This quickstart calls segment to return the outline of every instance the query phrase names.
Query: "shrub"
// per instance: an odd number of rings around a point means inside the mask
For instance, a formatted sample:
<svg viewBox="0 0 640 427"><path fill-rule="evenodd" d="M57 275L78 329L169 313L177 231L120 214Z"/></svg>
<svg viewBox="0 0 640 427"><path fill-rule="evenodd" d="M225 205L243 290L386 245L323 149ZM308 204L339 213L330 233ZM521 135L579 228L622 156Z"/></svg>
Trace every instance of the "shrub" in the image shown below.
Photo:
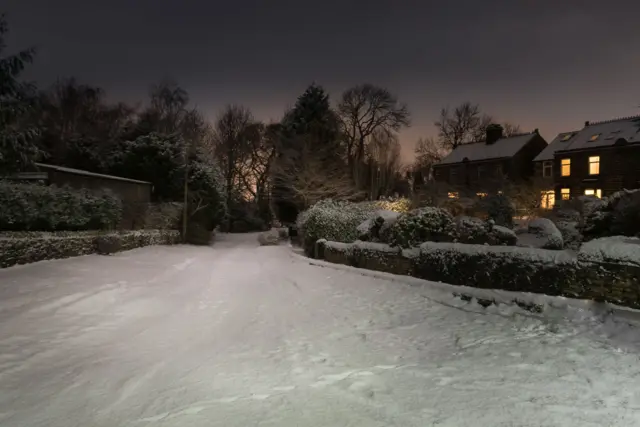
<svg viewBox="0 0 640 427"><path fill-rule="evenodd" d="M0 268L7 267L18 264L24 264L44 260L65 258L96 253L107 254L149 245L174 244L179 243L179 235L178 231L160 230L141 230L137 231L115 232L106 234L94 232L60 232L46 233L36 232L4 233L0 234Z"/></svg>
<svg viewBox="0 0 640 427"><path fill-rule="evenodd" d="M446 210L432 207L428 207L414 210L400 216L394 224L389 228L389 244L405 248L414 247L424 242L431 241L452 241L456 238L455 225L452 216Z"/></svg>
<svg viewBox="0 0 640 427"><path fill-rule="evenodd" d="M461 243L475 244L506 245L511 246L517 244L517 237L514 231L505 227L495 225L492 220L484 221L478 218L465 216L455 218L457 241Z"/></svg>
<svg viewBox="0 0 640 427"><path fill-rule="evenodd" d="M495 194L493 195L489 195L477 201L473 209L477 212L482 214L485 218L493 220L498 225L513 228L513 218L516 213L515 207L508 197L502 194Z"/></svg>
<svg viewBox="0 0 640 427"><path fill-rule="evenodd" d="M364 221L372 217L375 211L375 204L369 203L354 203L338 201L328 199L317 203L299 215L297 221L297 227L300 234L305 251L308 255L312 255L316 241L323 238L331 241L348 243L358 239L358 226Z"/></svg>
<svg viewBox="0 0 640 427"><path fill-rule="evenodd" d="M258 241L261 246L274 246L279 244L280 238L279 234L277 230L272 230L263 232L258 235Z"/></svg>
<svg viewBox="0 0 640 427"><path fill-rule="evenodd" d="M366 220L357 227L358 235L359 240L368 241L384 241L390 228L395 222L400 215L398 212L387 210L381 210L376 212L372 218Z"/></svg>
<svg viewBox="0 0 640 427"><path fill-rule="evenodd" d="M634 190L625 190L618 192L603 200L603 203L590 209L585 218L584 224L581 228L585 238L590 239L601 237L614 236L618 235L625 236L640 236L640 189Z"/></svg>
<svg viewBox="0 0 640 427"><path fill-rule="evenodd" d="M0 230L29 230L38 231L111 229L116 227L121 220L122 212L122 204L119 198L108 192L97 193L86 190L76 190L31 184L0 182Z"/></svg>
<svg viewBox="0 0 640 427"><path fill-rule="evenodd" d="M530 222L528 227L529 233L541 238L546 239L545 243L541 247L545 249L562 249L564 244L562 234L551 220L544 218L536 218Z"/></svg>

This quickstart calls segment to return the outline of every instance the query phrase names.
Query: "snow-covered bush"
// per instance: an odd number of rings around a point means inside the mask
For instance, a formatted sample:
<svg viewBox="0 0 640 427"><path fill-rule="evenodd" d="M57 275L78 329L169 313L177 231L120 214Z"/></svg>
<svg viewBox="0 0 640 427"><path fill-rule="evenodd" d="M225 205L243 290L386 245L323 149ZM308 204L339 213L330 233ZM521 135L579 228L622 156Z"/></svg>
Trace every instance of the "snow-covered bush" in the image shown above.
<svg viewBox="0 0 640 427"><path fill-rule="evenodd" d="M495 225L492 220L484 221L475 217L462 216L455 219L457 239L457 242L463 243L474 244L505 245L514 245L517 241L517 237L513 231L505 227Z"/></svg>
<svg viewBox="0 0 640 427"><path fill-rule="evenodd" d="M606 237L592 240L582 245L578 253L578 260L600 263L611 263L628 265L640 267L640 238L621 236L614 236L612 237Z"/></svg>
<svg viewBox="0 0 640 427"><path fill-rule="evenodd" d="M556 226L560 232L562 236L564 244L564 248L575 250L579 249L579 248L583 241L583 237L579 229L579 223L575 221L569 221L559 220L554 222Z"/></svg>
<svg viewBox="0 0 640 427"><path fill-rule="evenodd" d="M366 220L373 217L376 211L375 204L367 203L352 203L328 199L319 202L298 216L297 225L305 251L308 255L312 255L316 241L323 238L335 242L352 242L358 239L358 226Z"/></svg>
<svg viewBox="0 0 640 427"><path fill-rule="evenodd" d="M399 213L403 213L407 212L411 210L412 204L411 200L406 198L398 198L396 199L392 198L379 200L376 203L376 204L380 210L391 211Z"/></svg>
<svg viewBox="0 0 640 427"><path fill-rule="evenodd" d="M456 237L456 229L452 215L442 208L427 207L414 210L401 215L390 228L388 232L388 243L394 246L398 246L406 248L415 247L424 242L431 241L453 241Z"/></svg>
<svg viewBox="0 0 640 427"><path fill-rule="evenodd" d="M633 190L625 190L615 193L609 197L604 199L602 204L594 207L587 213L582 230L584 236L588 239L603 237L620 235L625 236L640 236L640 189Z"/></svg>
<svg viewBox="0 0 640 427"><path fill-rule="evenodd" d="M122 204L119 198L109 192L90 192L86 190L79 190L63 187L47 186L0 181L0 230L31 230L35 231L111 229L117 226L122 216Z"/></svg>
<svg viewBox="0 0 640 427"><path fill-rule="evenodd" d="M489 219L493 220L497 225L509 227L509 228L513 227L513 218L516 213L515 207L509 198L503 194L492 194L494 195L489 195L477 201L474 207L474 210L485 215Z"/></svg>
<svg viewBox="0 0 640 427"><path fill-rule="evenodd" d="M528 228L529 233L545 240L545 241L541 248L548 249L562 249L564 244L563 238L561 233L553 222L546 218L536 218L529 223Z"/></svg>
<svg viewBox="0 0 640 427"><path fill-rule="evenodd" d="M38 232L4 233L0 234L0 267L3 268L18 264L24 264L44 260L65 258L96 253L108 254L150 245L176 244L181 240L178 231L168 230L140 230L132 231L107 233L85 232L62 232L42 233Z"/></svg>
<svg viewBox="0 0 640 427"><path fill-rule="evenodd" d="M505 227L497 225L493 225L488 235L489 241L487 242L491 245L506 246L515 246L518 239L516 233L512 229Z"/></svg>
<svg viewBox="0 0 640 427"><path fill-rule="evenodd" d="M378 211L370 218L361 223L357 228L358 234L358 239L364 241L385 241L389 228L393 225L400 215L398 212L385 210Z"/></svg>
<svg viewBox="0 0 640 427"><path fill-rule="evenodd" d="M277 230L268 230L270 231L263 232L258 235L258 241L261 246L271 246L278 245L280 240L279 234Z"/></svg>

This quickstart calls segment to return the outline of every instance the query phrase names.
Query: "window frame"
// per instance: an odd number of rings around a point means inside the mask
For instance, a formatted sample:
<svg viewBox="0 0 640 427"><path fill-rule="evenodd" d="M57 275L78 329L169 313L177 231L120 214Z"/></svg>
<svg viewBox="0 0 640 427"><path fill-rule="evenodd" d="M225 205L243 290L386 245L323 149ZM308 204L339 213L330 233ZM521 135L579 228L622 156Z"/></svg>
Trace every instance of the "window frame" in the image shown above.
<svg viewBox="0 0 640 427"><path fill-rule="evenodd" d="M600 199L602 198L602 189L592 188L586 188L584 191L584 195L587 196L594 196ZM591 194L586 194L589 192L591 192Z"/></svg>
<svg viewBox="0 0 640 427"><path fill-rule="evenodd" d="M571 189L569 188L561 188L560 191L560 200L570 200L571 196Z"/></svg>
<svg viewBox="0 0 640 427"><path fill-rule="evenodd" d="M541 192L541 208L549 210L554 208L555 203L555 191L553 190L546 190Z"/></svg>
<svg viewBox="0 0 640 427"><path fill-rule="evenodd" d="M553 177L553 161L551 160L546 160L548 161L543 161L542 170L542 176L546 178ZM548 174L546 173L547 169L549 169L549 173Z"/></svg>

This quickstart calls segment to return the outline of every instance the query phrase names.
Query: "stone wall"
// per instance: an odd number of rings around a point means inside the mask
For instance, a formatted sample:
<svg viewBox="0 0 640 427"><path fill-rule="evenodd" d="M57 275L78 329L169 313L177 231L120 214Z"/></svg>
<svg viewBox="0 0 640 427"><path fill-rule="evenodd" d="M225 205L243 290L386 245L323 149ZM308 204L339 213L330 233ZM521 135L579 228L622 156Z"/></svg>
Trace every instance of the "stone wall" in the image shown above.
<svg viewBox="0 0 640 427"><path fill-rule="evenodd" d="M498 289L515 292L537 293L606 302L634 308L640 308L640 264L628 262L616 263L583 257L570 252L527 248L428 242L415 249L401 250L384 245L361 242L346 244L319 240L316 245L315 257L329 262L396 274L411 276L427 280L488 289Z"/></svg>

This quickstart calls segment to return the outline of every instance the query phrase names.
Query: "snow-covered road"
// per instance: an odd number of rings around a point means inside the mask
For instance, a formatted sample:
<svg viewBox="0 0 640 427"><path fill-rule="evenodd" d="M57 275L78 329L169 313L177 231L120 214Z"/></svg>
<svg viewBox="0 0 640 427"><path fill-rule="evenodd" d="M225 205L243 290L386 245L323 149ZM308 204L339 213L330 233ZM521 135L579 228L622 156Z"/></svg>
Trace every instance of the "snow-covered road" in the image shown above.
<svg viewBox="0 0 640 427"><path fill-rule="evenodd" d="M640 425L640 351L627 337L639 337L638 331L622 324L601 326L596 321L542 317L515 308L483 308L436 291L362 276L351 272L313 266L291 255L287 247L258 247L254 235L224 236L211 248L177 246L144 248L109 257L91 256L41 263L0 270L0 425L8 427L167 426L357 426L590 427Z"/></svg>

